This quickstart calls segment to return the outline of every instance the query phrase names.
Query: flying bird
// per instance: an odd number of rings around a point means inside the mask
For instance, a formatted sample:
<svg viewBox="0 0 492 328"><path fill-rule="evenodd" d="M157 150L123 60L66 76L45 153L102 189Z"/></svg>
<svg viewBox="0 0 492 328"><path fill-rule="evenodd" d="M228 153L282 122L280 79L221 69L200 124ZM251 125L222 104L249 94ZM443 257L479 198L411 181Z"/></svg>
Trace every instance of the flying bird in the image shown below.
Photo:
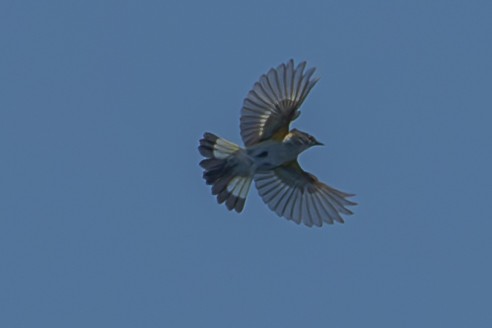
<svg viewBox="0 0 492 328"><path fill-rule="evenodd" d="M290 123L300 116L299 109L311 90L319 79L313 77L315 67L306 70L305 60L296 66L291 60L270 70L257 81L244 100L240 120L240 133L245 146L244 148L211 133L206 132L200 141L199 152L206 158L199 163L204 170L203 177L212 190L212 194L217 196L218 204L225 203L226 207L239 213L243 210L248 192L253 181L261 197L268 207L279 215L293 221L298 224L302 222L307 226L321 226L325 223L332 224L336 221L343 224L342 214L348 215L353 213L346 207L357 204L347 199L354 195L340 191L321 182L313 175L303 170L298 162L298 156L306 149L323 144L309 134L296 129L289 130Z"/></svg>

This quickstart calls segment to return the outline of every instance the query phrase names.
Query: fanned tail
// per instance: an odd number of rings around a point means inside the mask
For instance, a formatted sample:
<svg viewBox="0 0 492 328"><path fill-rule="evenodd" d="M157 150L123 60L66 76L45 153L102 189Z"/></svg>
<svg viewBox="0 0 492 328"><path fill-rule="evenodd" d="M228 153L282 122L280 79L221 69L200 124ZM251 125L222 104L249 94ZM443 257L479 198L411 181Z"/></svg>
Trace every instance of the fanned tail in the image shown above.
<svg viewBox="0 0 492 328"><path fill-rule="evenodd" d="M217 196L218 203L224 203L229 210L234 210L239 213L243 210L246 198L252 181L252 177L238 175L236 171L235 154L242 149L237 145L215 135L211 133L205 133L203 137L200 141L199 152L206 158L200 162L200 166L204 169L203 177L208 185L212 185L212 194Z"/></svg>

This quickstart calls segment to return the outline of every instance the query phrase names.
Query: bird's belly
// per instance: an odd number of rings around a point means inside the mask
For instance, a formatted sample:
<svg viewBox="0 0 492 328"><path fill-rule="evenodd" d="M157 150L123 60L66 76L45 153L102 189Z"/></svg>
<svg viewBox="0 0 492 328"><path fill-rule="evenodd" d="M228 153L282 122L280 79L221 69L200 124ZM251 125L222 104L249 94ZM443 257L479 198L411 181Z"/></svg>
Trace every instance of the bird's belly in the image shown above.
<svg viewBox="0 0 492 328"><path fill-rule="evenodd" d="M264 159L255 160L255 171L260 171L271 170L280 165L284 163L282 163L273 161L273 160L268 158L264 158Z"/></svg>
<svg viewBox="0 0 492 328"><path fill-rule="evenodd" d="M297 154L292 153L284 144L280 143L275 143L271 144L267 144L261 145L252 149L248 149L248 155L253 159L255 171L260 171L271 170L285 163L289 162L293 160L297 157Z"/></svg>

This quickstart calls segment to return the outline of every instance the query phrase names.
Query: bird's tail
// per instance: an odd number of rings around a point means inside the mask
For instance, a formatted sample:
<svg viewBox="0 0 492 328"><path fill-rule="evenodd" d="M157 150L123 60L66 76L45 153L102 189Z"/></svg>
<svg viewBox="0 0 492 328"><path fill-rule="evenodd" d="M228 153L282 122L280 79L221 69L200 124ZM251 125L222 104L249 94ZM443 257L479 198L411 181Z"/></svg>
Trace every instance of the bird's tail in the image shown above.
<svg viewBox="0 0 492 328"><path fill-rule="evenodd" d="M199 152L206 158L200 162L200 166L204 169L203 177L208 185L212 185L212 194L217 196L218 203L224 203L229 210L234 210L239 213L243 210L245 202L252 180L250 175L242 173L239 167L237 152L242 150L239 146L215 135L211 133L205 133L203 137L200 141Z"/></svg>

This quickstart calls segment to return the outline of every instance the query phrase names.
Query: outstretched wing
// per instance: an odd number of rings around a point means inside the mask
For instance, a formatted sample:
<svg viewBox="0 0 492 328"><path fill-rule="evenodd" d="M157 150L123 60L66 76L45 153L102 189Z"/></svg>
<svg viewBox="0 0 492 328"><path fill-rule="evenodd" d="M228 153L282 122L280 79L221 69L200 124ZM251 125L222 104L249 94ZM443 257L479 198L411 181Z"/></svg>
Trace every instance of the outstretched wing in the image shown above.
<svg viewBox="0 0 492 328"><path fill-rule="evenodd" d="M300 112L298 110L306 97L319 78L311 78L315 70L314 66L305 72L306 62L301 62L295 69L292 58L288 63L279 65L276 69L271 68L268 73L261 76L258 82L254 84L253 88L246 97L241 111L240 126L242 139L247 147L265 140L270 139L282 140L289 131L289 125L291 121L297 118Z"/></svg>
<svg viewBox="0 0 492 328"><path fill-rule="evenodd" d="M355 195L345 193L335 189L321 182L314 176L309 173L302 170L297 161L294 161L286 165L277 168L271 171L262 172L255 175L255 183L260 195L269 208L279 215L284 217L297 223L303 222L306 226L320 226L324 223L332 224L336 221L343 223L344 221L340 214L352 214L352 212L345 207L357 204L345 198Z"/></svg>

